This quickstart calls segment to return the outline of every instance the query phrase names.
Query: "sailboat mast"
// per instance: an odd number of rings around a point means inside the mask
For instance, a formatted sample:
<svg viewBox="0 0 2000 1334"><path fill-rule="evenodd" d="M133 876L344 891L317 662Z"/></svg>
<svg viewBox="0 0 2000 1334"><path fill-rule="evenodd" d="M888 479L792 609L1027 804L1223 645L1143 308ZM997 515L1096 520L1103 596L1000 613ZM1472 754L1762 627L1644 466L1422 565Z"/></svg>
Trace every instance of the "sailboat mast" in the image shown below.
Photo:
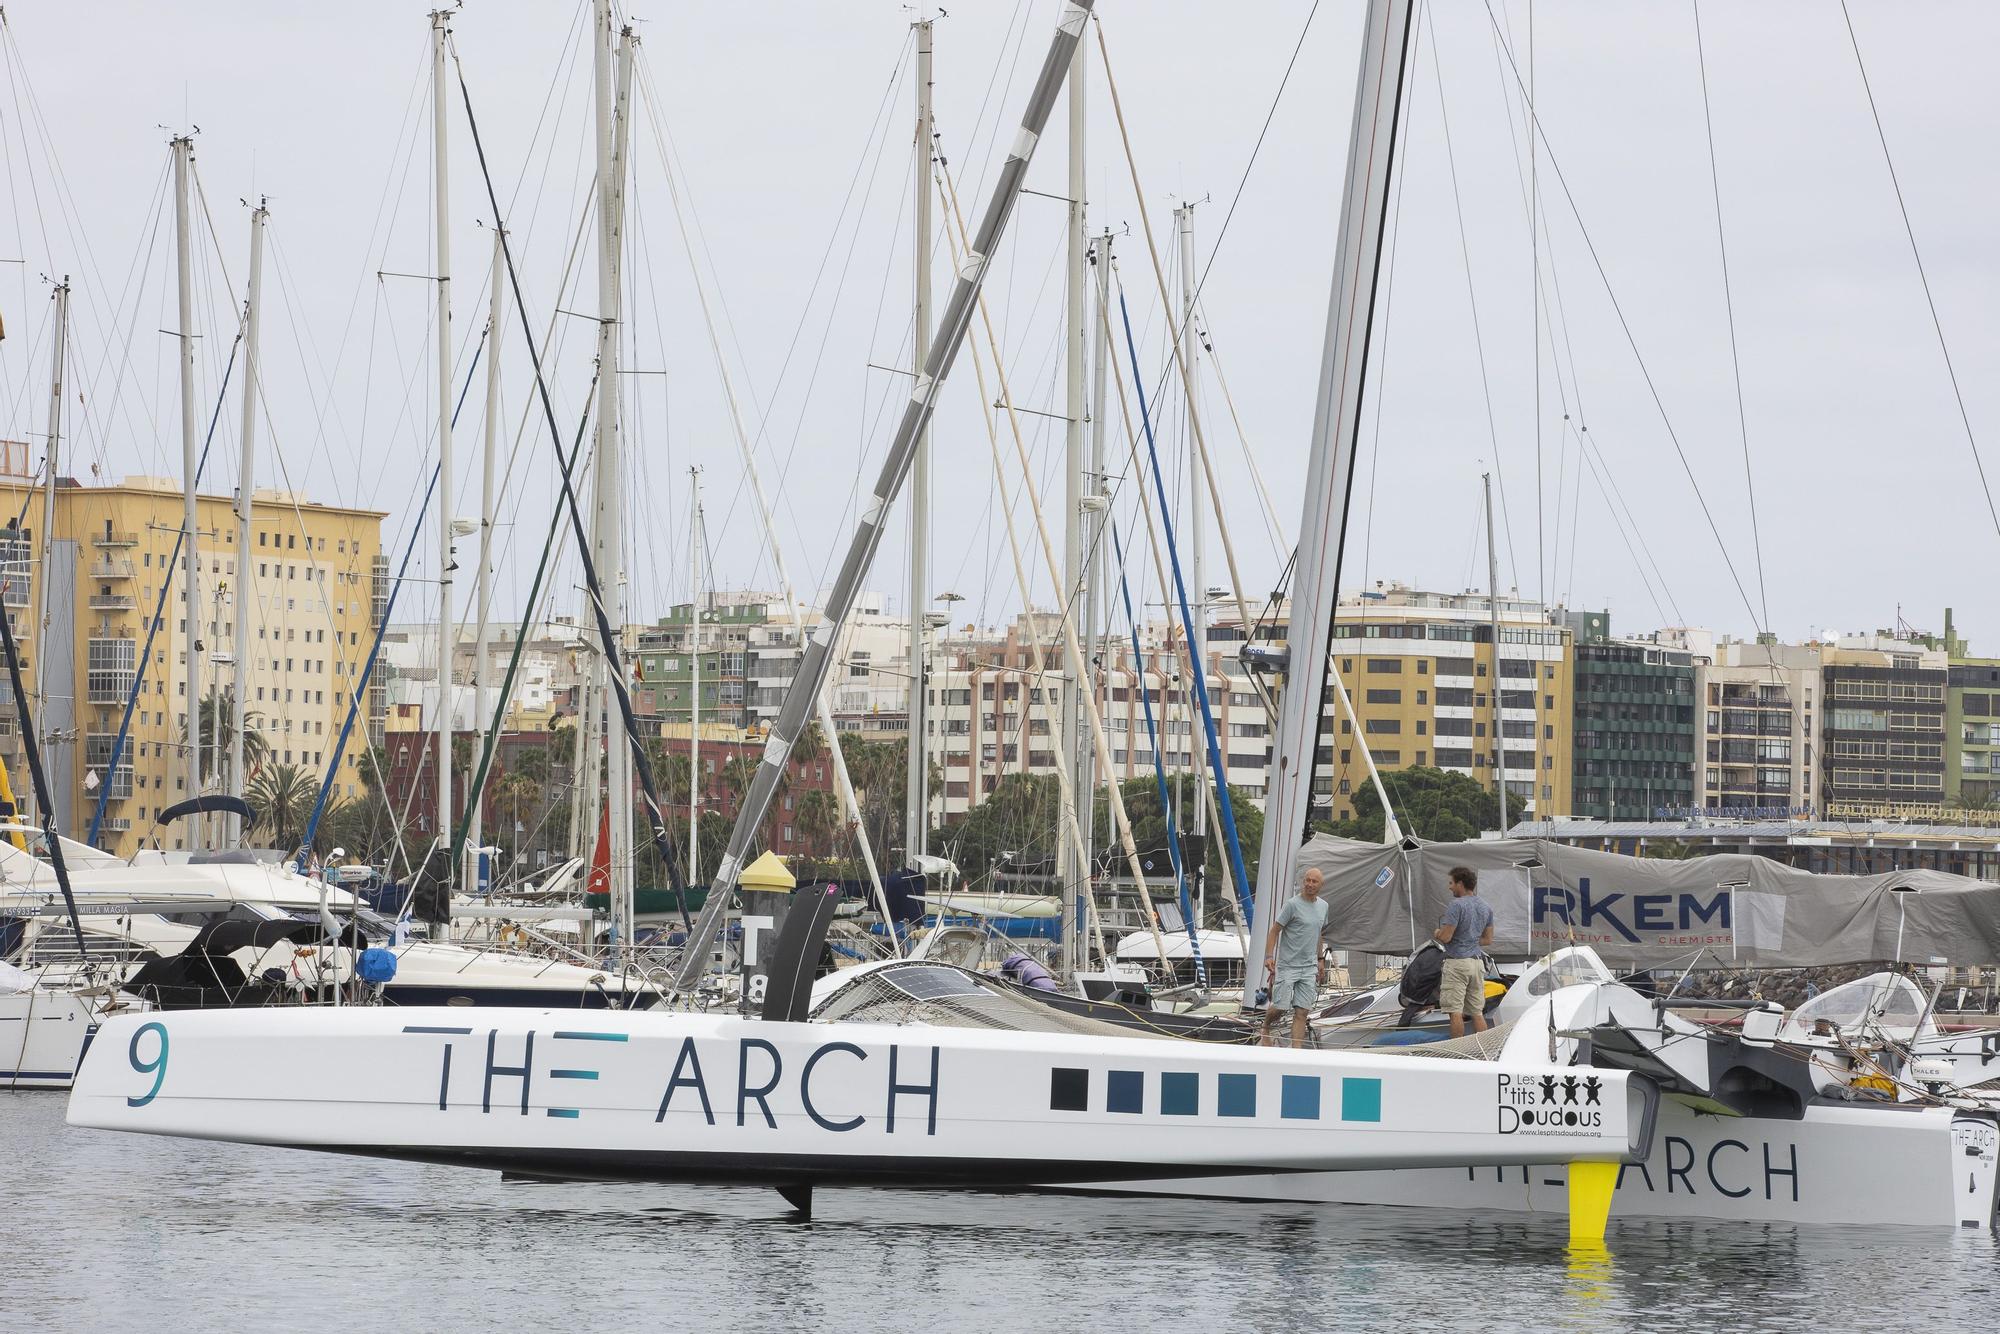
<svg viewBox="0 0 2000 1334"><path fill-rule="evenodd" d="M708 967L709 954L738 873L771 805L795 742L806 726L830 669L833 652L881 541L883 524L909 470L918 437L929 424L938 389L962 347L991 258L1006 231L1035 148L1062 87L1094 0L1071 0L1065 6L1017 130L938 323L938 334L921 366L879 472L870 489L829 592L822 621L809 640L755 772L739 804L728 848L718 867L702 917L690 934L672 985L682 992L694 987Z"/></svg>
<svg viewBox="0 0 2000 1334"><path fill-rule="evenodd" d="M40 614L36 623L36 644L33 660L36 684L36 712L33 720L20 719L21 726L40 726L46 714L48 681L44 666L52 619L49 606L52 584L49 574L55 532L58 482L60 463L70 281L66 275L53 291L54 300L48 436L45 463L41 549L44 554L39 566ZM112 774L108 771L103 777L108 784Z"/></svg>
<svg viewBox="0 0 2000 1334"><path fill-rule="evenodd" d="M199 447L194 382L195 360L189 195L193 140L185 135L172 140L176 220L177 303L183 465L184 645L186 683L185 782L189 798L201 793L201 741L198 710L201 702L199 567L196 480ZM190 847L199 841L200 822L190 824Z"/></svg>
<svg viewBox="0 0 2000 1334"><path fill-rule="evenodd" d="M1065 363L1064 599L1072 601L1072 634L1081 635L1090 623L1082 613L1084 604L1085 393L1087 236L1085 231L1086 103L1086 49L1080 44L1073 56L1066 92L1068 107L1068 154L1064 341ZM1091 885L1090 819L1094 790L1087 713L1083 707L1082 692L1091 688L1090 657L1087 650L1077 655L1084 667L1082 679L1070 681L1060 705L1069 752L1058 759L1070 768L1081 837L1076 850L1065 845L1062 861L1064 948L1070 977L1086 968L1085 915L1080 906Z"/></svg>
<svg viewBox="0 0 2000 1334"><path fill-rule="evenodd" d="M1082 615L1085 677L1078 687L1094 697L1099 688L1102 620L1099 601L1106 561L1105 516L1101 498L1105 488L1107 437L1107 365L1111 353L1108 320L1096 319L1091 359L1090 442L1082 513L1084 552ZM1084 842L1094 861L1094 793L1099 781L1115 783L1122 777L1115 772L1098 776L1095 746L1087 740L1089 710L1085 707L1077 718L1075 738L1081 756L1077 789L1082 796L1079 814ZM1096 297L1100 310L1108 306L1112 238L1108 227L1100 236L1094 254Z"/></svg>
<svg viewBox="0 0 2000 1334"><path fill-rule="evenodd" d="M701 673L700 669L703 575L701 561L702 552L700 482L700 467L689 468L691 485L690 546L689 566L691 581L690 608L690 713L688 840L686 856L688 865L687 884L696 884L699 870L698 819L701 793L700 762L700 707Z"/></svg>
<svg viewBox="0 0 2000 1334"><path fill-rule="evenodd" d="M268 216L267 201L261 200L252 212L244 333L244 371L237 506L237 578L234 636L233 700L228 767L228 794L241 800L244 792L245 734L250 622L252 606L247 575L252 534L255 484L255 447L264 227ZM232 813L227 816L227 845L239 846L244 834L240 815Z"/></svg>
<svg viewBox="0 0 2000 1334"><path fill-rule="evenodd" d="M476 577L476 626L470 682L475 719L484 720L490 716L483 692L488 683L491 626L492 550L497 497L497 441L501 415L501 346L506 272L501 226L495 222L486 342L487 372L482 430L479 562ZM470 887L477 889L480 863L477 849L483 845L483 800L475 800L470 805L467 842L473 853L468 859Z"/></svg>
<svg viewBox="0 0 2000 1334"><path fill-rule="evenodd" d="M1317 752L1323 725L1341 563L1388 200L1414 0L1370 0L1366 13L1326 339L1317 390L1297 549L1285 665L1288 675L1276 722L1251 935L1245 946L1248 977L1261 977L1264 943L1276 911L1293 892L1298 876L1298 852L1310 834Z"/></svg>
<svg viewBox="0 0 2000 1334"><path fill-rule="evenodd" d="M1194 642L1189 665L1200 662L1205 672L1207 663L1209 603L1205 555L1205 531L1210 503L1198 443L1190 430L1188 471L1190 494L1188 523L1193 622L1188 631ZM1209 780L1206 748L1197 738L1203 726L1191 681L1184 697L1188 712L1187 746L1192 758L1197 797L1194 803L1193 832L1198 854L1185 872L1192 879L1196 901L1205 903L1209 803L1205 797ZM1175 210L1182 297L1181 323L1178 334L1187 375L1186 391L1192 400L1199 343L1195 333L1196 292L1192 219L1194 204L1190 202ZM1187 407L1191 417L1196 407L1191 400Z"/></svg>
<svg viewBox="0 0 2000 1334"><path fill-rule="evenodd" d="M1494 519L1491 473L1482 474L1484 495L1489 563L1489 619L1493 656L1492 696L1493 770L1499 814L1499 828L1503 836L1508 827L1503 724L1497 549L1495 544Z"/></svg>
<svg viewBox="0 0 2000 1334"><path fill-rule="evenodd" d="M449 857L452 824L451 787L453 615L452 603L453 541L451 515L453 495L449 219L446 44L449 32L447 11L432 12L432 102L436 309L434 323L439 484L437 489L438 559L439 574L436 748L436 807L437 847Z"/></svg>
<svg viewBox="0 0 2000 1334"><path fill-rule="evenodd" d="M619 373L623 205L620 119L629 82L631 32L617 30L611 0L596 0L593 44L598 230L598 402L595 422L592 560L599 574L603 611L615 635L624 625L621 443L619 413ZM611 844L609 904L619 944L629 946L632 931L631 762L625 740L611 741L612 720L604 718L603 762ZM594 728L600 704L612 696L607 674L618 655L614 645L605 644L592 670L599 686L590 709ZM593 745L585 758L593 790L599 750Z"/></svg>
<svg viewBox="0 0 2000 1334"><path fill-rule="evenodd" d="M905 828L906 864L915 868L927 850L929 745L925 616L929 600L929 474L930 434L927 424L918 436L908 484L911 500L908 617L909 698ZM920 375L928 360L931 342L931 249L933 241L931 159L933 139L933 23L928 18L915 21L917 114L914 145L913 200L914 282L913 363ZM838 745L838 736L830 736L827 745Z"/></svg>

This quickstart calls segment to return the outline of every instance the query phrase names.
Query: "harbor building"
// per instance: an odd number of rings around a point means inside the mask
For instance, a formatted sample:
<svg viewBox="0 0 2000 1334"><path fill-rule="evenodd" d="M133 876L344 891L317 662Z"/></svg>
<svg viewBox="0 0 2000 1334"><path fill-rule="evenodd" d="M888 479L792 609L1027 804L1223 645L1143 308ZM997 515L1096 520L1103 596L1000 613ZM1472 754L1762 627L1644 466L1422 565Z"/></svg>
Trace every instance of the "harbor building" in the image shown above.
<svg viewBox="0 0 2000 1334"><path fill-rule="evenodd" d="M21 652L59 830L85 838L104 795L100 846L123 857L157 836L163 848L183 848L195 836L185 823L155 831L159 810L192 795L187 788L189 614L181 562L172 557L185 518L182 489L174 479L137 476L99 487L60 477L52 493L34 485L24 444L0 443L0 505L22 520L4 534L5 602ZM260 488L252 497L252 547L240 552L235 497L203 494L197 501L199 601L192 618L204 696L233 691L254 737L245 765L291 765L318 771L328 762L387 594L378 511L322 504L292 493ZM5 710L5 754L19 797L30 788L12 705ZM227 730L216 758L208 732L202 734L204 791L226 791ZM354 746L336 777L336 791L349 796L360 789L359 746ZM139 659L163 586L170 592L148 660ZM250 618L249 660L237 663L234 652L238 616ZM115 770L110 759L130 700L132 718ZM384 701L372 690L361 711L377 727Z"/></svg>
<svg viewBox="0 0 2000 1334"><path fill-rule="evenodd" d="M735 592L705 598L697 619L694 602L682 602L637 636L638 692L650 697L650 709L666 724L689 725L694 707L695 654L699 652L699 717L704 726L715 721L746 731L766 730L776 718L803 657L803 646L782 599L773 593ZM906 620L886 614L881 594L863 594L836 647L827 689L837 731L877 741L907 736L910 678ZM803 621L808 630L821 619L818 608L803 608Z"/></svg>
<svg viewBox="0 0 2000 1334"><path fill-rule="evenodd" d="M1700 740L1696 701L1696 665L1692 652L1647 640L1616 640L1608 637L1609 613L1566 617L1575 636L1573 766L1571 814L1606 819L1651 818L1666 811L1686 811L1695 806L1696 748Z"/></svg>
<svg viewBox="0 0 2000 1334"><path fill-rule="evenodd" d="M1946 804L1945 733L1948 656L1944 650L1881 634L1841 638L1822 650L1825 703L1820 774L1820 812L1831 818L1880 819L1935 816Z"/></svg>
<svg viewBox="0 0 2000 1334"><path fill-rule="evenodd" d="M1353 794L1371 782L1361 748L1365 744L1381 772L1424 765L1459 772L1491 787L1495 756L1503 753L1510 818L1566 814L1572 806L1574 698L1572 631L1536 603L1516 597L1499 599L1499 645L1493 644L1492 603L1487 595L1426 593L1392 582L1341 602L1333 634L1333 656L1361 726L1330 704L1320 761L1330 780L1330 817L1350 818ZM1500 747L1491 735L1495 689L1499 696Z"/></svg>
<svg viewBox="0 0 2000 1334"><path fill-rule="evenodd" d="M1783 819L1812 814L1817 809L1820 776L1816 763L1820 742L1818 706L1822 697L1821 652L1817 646L1727 640L1711 644L1699 631L1662 631L1661 640L1691 648L1697 660L1697 695L1702 702L1702 743L1697 752L1697 789L1702 813L1718 818Z"/></svg>

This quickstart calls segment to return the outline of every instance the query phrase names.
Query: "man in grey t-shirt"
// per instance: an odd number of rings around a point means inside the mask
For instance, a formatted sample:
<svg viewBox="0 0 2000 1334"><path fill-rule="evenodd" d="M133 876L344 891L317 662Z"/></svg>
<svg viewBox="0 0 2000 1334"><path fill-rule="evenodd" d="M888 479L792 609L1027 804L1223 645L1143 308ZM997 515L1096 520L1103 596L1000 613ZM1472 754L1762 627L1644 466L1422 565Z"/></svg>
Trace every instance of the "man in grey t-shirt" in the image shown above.
<svg viewBox="0 0 2000 1334"><path fill-rule="evenodd" d="M1305 872L1299 894L1284 904L1273 919L1265 951L1265 971L1271 995L1261 1045L1272 1045L1272 1029L1280 1014L1289 1009L1292 1014L1292 1047L1305 1045L1310 1013L1325 975L1325 960L1319 944L1327 920L1328 905L1320 896L1324 875L1316 867Z"/></svg>
<svg viewBox="0 0 2000 1334"><path fill-rule="evenodd" d="M1439 1007L1448 1014L1453 1038L1464 1036L1466 1016L1470 1016L1474 1032L1484 1032L1488 1026L1484 1017L1485 975L1481 951L1492 943L1493 912L1476 894L1477 873L1466 867L1453 867L1448 876L1453 899L1433 937L1444 947L1445 961L1440 984Z"/></svg>

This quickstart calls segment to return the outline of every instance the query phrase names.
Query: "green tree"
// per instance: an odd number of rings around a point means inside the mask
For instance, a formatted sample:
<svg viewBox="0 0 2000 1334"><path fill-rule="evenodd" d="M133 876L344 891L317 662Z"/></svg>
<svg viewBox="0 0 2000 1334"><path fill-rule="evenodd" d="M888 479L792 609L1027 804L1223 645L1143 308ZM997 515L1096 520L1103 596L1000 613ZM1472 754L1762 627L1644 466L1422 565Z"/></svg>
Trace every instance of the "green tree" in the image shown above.
<svg viewBox="0 0 2000 1334"><path fill-rule="evenodd" d="M1499 829L1498 799L1492 789L1465 775L1430 767L1411 767L1382 775L1403 832L1434 841L1452 842L1476 839L1482 832ZM1353 794L1353 818L1319 826L1336 835L1365 842L1381 842L1385 825L1382 810L1372 783L1366 783Z"/></svg>
<svg viewBox="0 0 2000 1334"><path fill-rule="evenodd" d="M222 756L218 755L211 741L219 735L222 743L222 755L227 755L236 723L236 703L232 687L211 690L201 698L197 712L198 735L201 747L201 777L205 784L220 772ZM262 715L254 710L244 714L245 733L243 740L245 770L254 775L269 754L269 744L261 731ZM187 726L184 719L179 729L179 742L183 748L192 744Z"/></svg>
<svg viewBox="0 0 2000 1334"><path fill-rule="evenodd" d="M807 849L812 855L823 857L831 855L837 835L843 830L844 822L837 797L831 790L812 788L799 795L794 813L796 829Z"/></svg>
<svg viewBox="0 0 2000 1334"><path fill-rule="evenodd" d="M297 847L318 795L318 782L315 775L301 765L281 764L259 768L247 786L245 796L253 812L252 829L269 837L272 846L289 852Z"/></svg>

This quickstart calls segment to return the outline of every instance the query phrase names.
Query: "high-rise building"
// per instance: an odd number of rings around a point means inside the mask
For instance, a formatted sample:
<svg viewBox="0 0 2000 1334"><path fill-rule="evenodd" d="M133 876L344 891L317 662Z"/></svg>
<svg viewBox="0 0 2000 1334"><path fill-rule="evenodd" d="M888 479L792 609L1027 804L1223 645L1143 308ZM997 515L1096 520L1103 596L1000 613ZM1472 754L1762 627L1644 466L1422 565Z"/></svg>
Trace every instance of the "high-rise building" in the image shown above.
<svg viewBox="0 0 2000 1334"><path fill-rule="evenodd" d="M1575 703L1572 814L1610 820L1654 817L1661 809L1685 812L1695 805L1696 749L1700 740L1696 701L1696 668L1692 652L1646 640L1608 639L1608 614L1594 615L1603 631L1580 630L1575 648Z"/></svg>
<svg viewBox="0 0 2000 1334"><path fill-rule="evenodd" d="M1817 809L1821 652L1817 646L1724 640L1711 646L1709 660L1699 665L1696 690L1702 702L1702 744L1697 761L1700 804L1710 816L1778 819L1811 814Z"/></svg>
<svg viewBox="0 0 2000 1334"><path fill-rule="evenodd" d="M1837 818L1892 818L1942 807L1946 796L1945 759L1946 692L1949 676L1947 651L1879 634L1842 638L1822 651L1826 698L1821 761L1820 814Z"/></svg>
<svg viewBox="0 0 2000 1334"><path fill-rule="evenodd" d="M182 563L172 555L184 521L180 484L151 476L88 488L63 477L51 497L1 455L0 500L12 524L0 544L6 604L21 652L59 829L85 837L104 798L99 844L122 856L157 838L166 849L193 845L188 825L154 830L158 813L187 796L189 620ZM246 750L247 781L259 766L292 765L316 774L329 762L387 593L378 511L320 504L290 493L259 489L253 499L251 548L241 552L233 497L201 495L197 504L199 599L193 618L202 697L232 693L252 735ZM196 713L205 791L226 790L228 733L203 732ZM356 738L335 777L335 793L352 796L361 785L362 738ZM4 750L19 796L30 788L16 734ZM250 618L249 660L234 661L237 617ZM362 702L358 714L379 734L380 697ZM145 643L163 587L170 590L149 653ZM131 716L115 770L110 763L129 704Z"/></svg>
<svg viewBox="0 0 2000 1334"><path fill-rule="evenodd" d="M1361 726L1328 704L1319 764L1329 786L1332 819L1350 817L1354 793L1371 782L1361 750L1365 744L1378 769L1386 772L1410 766L1430 766L1459 772L1491 787L1494 758L1504 750L1509 821L1567 814L1571 808L1573 703L1571 630L1535 603L1516 598L1500 599L1498 653L1493 640L1491 600L1484 594L1439 594L1388 584L1341 603L1333 634L1332 656ZM1499 695L1500 747L1492 736L1495 690Z"/></svg>

